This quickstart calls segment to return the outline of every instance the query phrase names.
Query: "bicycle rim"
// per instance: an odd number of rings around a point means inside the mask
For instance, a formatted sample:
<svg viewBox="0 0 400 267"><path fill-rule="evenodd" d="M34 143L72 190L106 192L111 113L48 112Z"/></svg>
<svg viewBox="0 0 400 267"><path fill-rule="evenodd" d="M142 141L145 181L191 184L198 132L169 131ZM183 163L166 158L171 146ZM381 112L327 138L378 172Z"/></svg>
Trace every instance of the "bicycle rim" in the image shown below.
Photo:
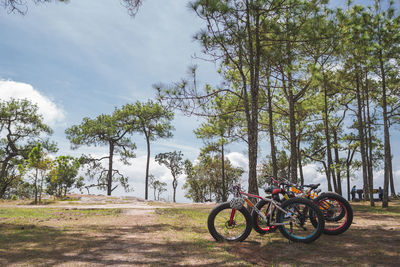
<svg viewBox="0 0 400 267"><path fill-rule="evenodd" d="M323 219L316 216L312 209L311 205L308 203L299 203L295 202L288 205L284 207L284 210L289 213L280 213L280 222L284 224L281 227L281 231L290 239L294 241L305 242L313 241L315 237L320 235L321 230L321 225L324 225ZM292 220L295 219L295 221Z"/></svg>
<svg viewBox="0 0 400 267"><path fill-rule="evenodd" d="M349 216L349 213L347 209L341 202L336 199L329 198L325 198L327 199L324 199L319 203L320 207L325 219L325 230L328 231L336 231L342 228L347 224Z"/></svg>
<svg viewBox="0 0 400 267"><path fill-rule="evenodd" d="M233 241L241 238L245 234L247 222L245 217L239 210L235 210L230 208L226 208L217 213L214 220L214 227L216 232L225 240L229 241Z"/></svg>

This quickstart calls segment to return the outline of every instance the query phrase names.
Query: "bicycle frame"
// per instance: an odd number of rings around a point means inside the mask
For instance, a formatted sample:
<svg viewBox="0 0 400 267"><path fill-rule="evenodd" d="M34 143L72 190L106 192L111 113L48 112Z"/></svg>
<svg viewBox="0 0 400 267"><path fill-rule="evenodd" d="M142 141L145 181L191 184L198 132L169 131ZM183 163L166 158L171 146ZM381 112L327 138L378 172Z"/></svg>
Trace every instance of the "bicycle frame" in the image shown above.
<svg viewBox="0 0 400 267"><path fill-rule="evenodd" d="M291 189L287 190L298 195L302 195L300 196L311 200L317 199L316 198L318 197L318 193L315 188L311 188L307 190L301 189L299 189L297 185L289 183L290 184L285 184L291 187L289 188ZM328 202L324 201L322 201L322 202L319 206L321 210L325 210L330 208L331 206ZM276 184L280 185L282 184L271 176L269 176ZM280 192L284 195L287 194L286 190L283 191L285 192Z"/></svg>
<svg viewBox="0 0 400 267"><path fill-rule="evenodd" d="M264 198L260 196L256 195L255 195L241 191L239 191L239 194L235 193L235 197L239 197L243 195L250 197L257 198L266 201L270 203L276 208L283 212L286 215L290 217L291 221L294 221L295 223L299 223L297 219L298 218L295 218L288 212L281 208L277 202L272 199L268 198ZM262 217L262 219L266 222L268 221L266 216L247 198L243 200L251 207L255 210L258 215ZM233 209L232 210L229 223L231 225L233 224L234 216L237 210ZM282 223L277 223L273 222L269 225L275 226L289 224L292 222ZM272 207L270 204L268 212L270 217L270 223L272 220L272 212L269 211L273 208Z"/></svg>

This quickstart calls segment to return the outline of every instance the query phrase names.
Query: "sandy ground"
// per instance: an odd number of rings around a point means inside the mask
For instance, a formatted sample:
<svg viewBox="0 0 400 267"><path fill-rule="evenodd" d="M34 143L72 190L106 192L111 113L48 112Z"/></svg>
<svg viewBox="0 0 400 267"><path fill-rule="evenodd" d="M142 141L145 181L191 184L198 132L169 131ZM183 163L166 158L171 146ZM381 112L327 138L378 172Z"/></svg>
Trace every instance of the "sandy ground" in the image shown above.
<svg viewBox="0 0 400 267"><path fill-rule="evenodd" d="M76 202L60 202L49 207L72 209L99 209L118 208L124 210L121 216L101 218L92 217L53 219L42 222L36 222L32 232L28 232L29 245L13 241L13 235L5 236L5 240L11 240L9 250L0 250L0 266L242 266L246 263L258 266L400 266L400 217L367 212L355 212L353 223L350 229L340 236L323 236L313 244L305 244L288 243L286 239L281 238L279 231L273 234L260 237L253 232L245 242L231 244L215 243L203 225L189 230L194 232L193 238L182 239L180 235L182 231L188 232L184 225L173 225L160 220L155 210L182 207L201 207L206 212L212 208L214 204L179 204L148 202L138 199L116 198L91 196ZM39 208L44 206L38 206L1 203L1 208ZM46 237L55 238L49 247L49 241L41 237L41 232L45 232ZM218 256L221 251L232 256ZM196 239L197 234L202 237L203 241ZM215 247L210 251L210 244Z"/></svg>

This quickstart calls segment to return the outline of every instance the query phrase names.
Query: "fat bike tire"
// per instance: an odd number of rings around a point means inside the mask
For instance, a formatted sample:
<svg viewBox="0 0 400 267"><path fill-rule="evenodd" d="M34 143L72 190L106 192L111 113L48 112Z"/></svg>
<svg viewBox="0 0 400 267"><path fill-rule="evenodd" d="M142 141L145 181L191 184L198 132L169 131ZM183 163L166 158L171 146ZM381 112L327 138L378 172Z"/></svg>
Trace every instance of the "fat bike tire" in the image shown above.
<svg viewBox="0 0 400 267"><path fill-rule="evenodd" d="M325 222L323 214L319 207L310 200L296 197L297 198L292 198L283 202L281 208L287 212L287 214L279 209L277 215L277 223L283 223L283 225L279 225L279 229L283 236L284 236L291 241L295 242L310 243L314 241L320 237L324 228ZM298 223L291 222L289 214L290 215L297 219Z"/></svg>
<svg viewBox="0 0 400 267"><path fill-rule="evenodd" d="M267 225L267 224L259 214L253 209L251 215L253 223L253 229L258 233L262 235L276 231L278 227L274 225L275 226ZM266 211L269 210L269 205L273 205L271 203L264 200L260 200L255 206L258 210L260 210L268 219L270 215ZM276 209L277 208L273 207L272 214L273 221L271 222L274 222L276 217Z"/></svg>
<svg viewBox="0 0 400 267"><path fill-rule="evenodd" d="M351 206L349 202L341 196L335 193L326 192L322 194L315 199L314 198L314 203L318 205L322 212L326 221L323 233L329 235L338 235L344 233L351 226L353 219L353 211ZM329 208L325 210L324 202L332 203L337 206L331 207L340 210L336 216L331 214Z"/></svg>
<svg viewBox="0 0 400 267"><path fill-rule="evenodd" d="M249 212L244 206L239 209L232 209L229 202L224 202L215 207L209 214L207 223L209 232L213 237L217 241L238 242L242 241L246 239L250 233L252 229L252 220L251 216Z"/></svg>

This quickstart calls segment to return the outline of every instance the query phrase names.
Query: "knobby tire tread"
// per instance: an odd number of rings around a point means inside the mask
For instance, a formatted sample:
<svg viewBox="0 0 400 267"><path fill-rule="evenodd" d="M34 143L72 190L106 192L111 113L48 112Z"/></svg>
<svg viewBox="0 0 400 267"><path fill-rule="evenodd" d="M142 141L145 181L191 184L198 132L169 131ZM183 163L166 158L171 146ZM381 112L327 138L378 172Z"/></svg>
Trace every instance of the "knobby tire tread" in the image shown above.
<svg viewBox="0 0 400 267"><path fill-rule="evenodd" d="M224 238L223 236L219 234L215 228L214 223L215 218L220 211L227 209L231 209L230 204L229 202L225 202L220 204L213 208L208 217L207 226L208 224L208 229L210 233L216 241L217 241L240 242L246 239L250 233L252 229L252 220L251 216L249 212L244 206L240 209L235 211L242 213L246 220L246 227L244 232L237 238L233 240Z"/></svg>

